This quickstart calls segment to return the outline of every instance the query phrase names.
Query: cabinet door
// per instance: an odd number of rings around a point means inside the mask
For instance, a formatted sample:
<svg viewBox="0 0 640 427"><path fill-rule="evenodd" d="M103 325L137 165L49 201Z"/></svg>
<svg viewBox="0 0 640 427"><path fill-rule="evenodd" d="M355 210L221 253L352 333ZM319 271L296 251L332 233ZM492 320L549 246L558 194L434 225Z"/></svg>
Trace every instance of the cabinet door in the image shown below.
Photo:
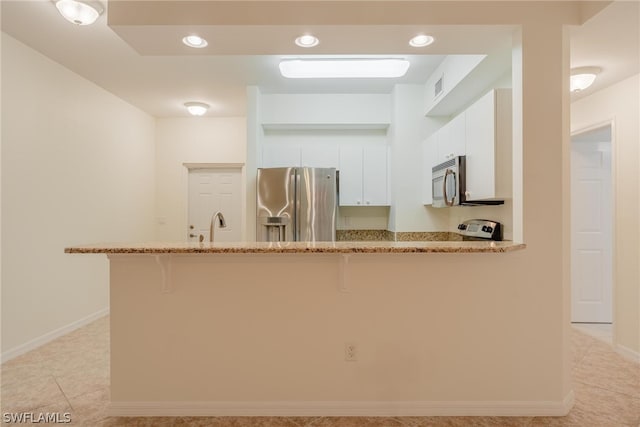
<svg viewBox="0 0 640 427"><path fill-rule="evenodd" d="M438 155L439 163L445 162L456 156L465 155L466 127L465 121L466 121L465 113L463 112L451 120L438 131L437 135Z"/></svg>
<svg viewBox="0 0 640 427"><path fill-rule="evenodd" d="M361 146L341 146L339 150L339 204L342 206L357 206L362 205L363 163L363 151Z"/></svg>
<svg viewBox="0 0 640 427"><path fill-rule="evenodd" d="M273 167L299 167L301 164L301 153L299 145L271 144L264 144L262 152L262 167L266 168Z"/></svg>
<svg viewBox="0 0 640 427"><path fill-rule="evenodd" d="M449 146L450 144L451 124L452 123L448 122L435 133L434 137L434 141L436 152L436 160L434 164L439 164L444 162L451 158L452 152Z"/></svg>
<svg viewBox="0 0 640 427"><path fill-rule="evenodd" d="M468 136L466 146L466 169L467 199L472 200L478 200L495 198L495 92L491 91L466 110L466 127Z"/></svg>
<svg viewBox="0 0 640 427"><path fill-rule="evenodd" d="M450 125L449 145L451 153L451 157L465 155L466 137L466 115L464 111L451 120Z"/></svg>
<svg viewBox="0 0 640 427"><path fill-rule="evenodd" d="M384 206L388 204L387 155L387 146L373 146L371 147L364 147L363 152L363 200L365 205L376 206Z"/></svg>
<svg viewBox="0 0 640 427"><path fill-rule="evenodd" d="M432 168L437 162L437 134L433 134L422 143L422 153L423 157L422 166L423 171L422 178L422 200L424 205L432 205Z"/></svg>
<svg viewBox="0 0 640 427"><path fill-rule="evenodd" d="M301 165L305 167L332 168L338 168L339 164L339 156L337 144L302 144L301 157Z"/></svg>

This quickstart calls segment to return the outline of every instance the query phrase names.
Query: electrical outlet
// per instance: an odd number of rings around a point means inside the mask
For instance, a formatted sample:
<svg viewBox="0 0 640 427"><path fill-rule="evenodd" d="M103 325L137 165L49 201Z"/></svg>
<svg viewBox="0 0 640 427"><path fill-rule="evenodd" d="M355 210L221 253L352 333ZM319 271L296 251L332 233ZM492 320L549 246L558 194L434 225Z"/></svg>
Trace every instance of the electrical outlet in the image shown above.
<svg viewBox="0 0 640 427"><path fill-rule="evenodd" d="M344 353L345 361L357 361L357 348L355 344L356 343L345 343L344 349Z"/></svg>

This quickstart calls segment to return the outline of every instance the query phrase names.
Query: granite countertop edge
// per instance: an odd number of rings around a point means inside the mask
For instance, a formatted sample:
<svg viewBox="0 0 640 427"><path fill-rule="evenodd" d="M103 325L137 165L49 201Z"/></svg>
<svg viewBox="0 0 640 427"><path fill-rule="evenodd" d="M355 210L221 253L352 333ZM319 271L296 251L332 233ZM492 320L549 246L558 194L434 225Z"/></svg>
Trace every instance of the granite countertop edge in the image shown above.
<svg viewBox="0 0 640 427"><path fill-rule="evenodd" d="M290 243L239 242L227 243L156 243L122 244L114 243L65 247L65 253L74 254L240 254L281 253L285 254L300 253L333 253L342 254L365 253L502 253L526 249L526 244L507 241L493 242L464 241L388 242L340 241L342 242Z"/></svg>

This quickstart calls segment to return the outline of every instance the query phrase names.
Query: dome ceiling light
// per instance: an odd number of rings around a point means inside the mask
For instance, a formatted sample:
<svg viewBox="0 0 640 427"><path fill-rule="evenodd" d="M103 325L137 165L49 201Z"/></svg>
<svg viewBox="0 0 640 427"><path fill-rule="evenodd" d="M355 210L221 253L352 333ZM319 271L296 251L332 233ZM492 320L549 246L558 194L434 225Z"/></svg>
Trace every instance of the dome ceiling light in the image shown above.
<svg viewBox="0 0 640 427"><path fill-rule="evenodd" d="M414 37L409 41L409 45L413 47L424 47L429 45L433 43L435 39L431 36L429 35L421 34Z"/></svg>
<svg viewBox="0 0 640 427"><path fill-rule="evenodd" d="M597 76L601 72L601 68L597 67L579 67L571 70L570 83L570 92L579 92L586 89L591 86L594 82Z"/></svg>
<svg viewBox="0 0 640 427"><path fill-rule="evenodd" d="M320 43L318 38L314 36L309 34L305 34L295 39L295 44L301 47L308 48L316 46Z"/></svg>
<svg viewBox="0 0 640 427"><path fill-rule="evenodd" d="M203 48L207 46L208 42L203 38L197 35L190 35L183 38L182 42L186 45L193 48Z"/></svg>
<svg viewBox="0 0 640 427"><path fill-rule="evenodd" d="M209 107L209 105L205 103L201 102L188 102L184 104L190 114L194 116L200 116L204 115L207 111Z"/></svg>
<svg viewBox="0 0 640 427"><path fill-rule="evenodd" d="M77 25L88 25L93 24L104 11L104 7L97 1L81 0L53 0L56 7L62 16L70 22Z"/></svg>

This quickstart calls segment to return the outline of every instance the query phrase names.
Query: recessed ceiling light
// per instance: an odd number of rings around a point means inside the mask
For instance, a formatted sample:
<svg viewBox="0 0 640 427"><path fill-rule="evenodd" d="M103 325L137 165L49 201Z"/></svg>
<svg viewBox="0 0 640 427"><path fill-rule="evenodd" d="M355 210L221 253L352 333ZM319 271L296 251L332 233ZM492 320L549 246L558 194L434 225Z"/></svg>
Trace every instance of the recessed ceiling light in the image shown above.
<svg viewBox="0 0 640 427"><path fill-rule="evenodd" d="M284 60L280 62L279 66L281 74L285 77L290 78L393 78L403 76L407 71L410 65L409 61L401 59L329 59L297 60Z"/></svg>
<svg viewBox="0 0 640 427"><path fill-rule="evenodd" d="M295 39L295 42L297 46L308 48L313 47L319 44L319 39L313 35L307 34L299 37Z"/></svg>
<svg viewBox="0 0 640 427"><path fill-rule="evenodd" d="M100 3L96 1L78 0L54 0L56 7L62 16L69 21L77 25L88 25L93 24L104 11L104 9Z"/></svg>
<svg viewBox="0 0 640 427"><path fill-rule="evenodd" d="M205 103L201 102L188 102L183 105L187 108L187 109L189 113L195 116L201 116L205 114L209 107L209 105Z"/></svg>
<svg viewBox="0 0 640 427"><path fill-rule="evenodd" d="M433 43L434 41L434 37L427 35L422 34L414 37L409 41L410 46L415 47L424 47L429 45Z"/></svg>
<svg viewBox="0 0 640 427"><path fill-rule="evenodd" d="M586 89L593 84L596 78L597 74L599 74L602 68L596 67L579 67L571 70L570 83L570 92L578 92Z"/></svg>
<svg viewBox="0 0 640 427"><path fill-rule="evenodd" d="M184 37L182 40L184 44L190 47L197 48L202 48L207 47L208 43L205 39L200 37L196 35L191 35Z"/></svg>

